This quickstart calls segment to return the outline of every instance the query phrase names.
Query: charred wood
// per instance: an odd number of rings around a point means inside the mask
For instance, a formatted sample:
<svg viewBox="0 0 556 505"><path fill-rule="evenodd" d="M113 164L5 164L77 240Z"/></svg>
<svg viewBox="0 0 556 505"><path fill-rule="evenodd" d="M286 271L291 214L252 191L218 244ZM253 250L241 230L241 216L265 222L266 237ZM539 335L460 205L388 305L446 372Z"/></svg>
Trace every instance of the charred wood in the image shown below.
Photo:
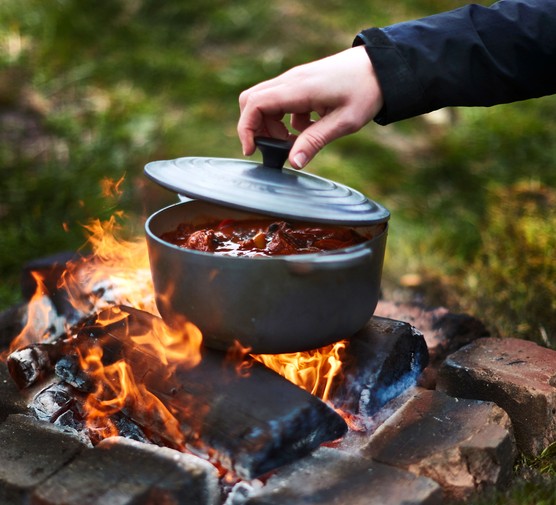
<svg viewBox="0 0 556 505"><path fill-rule="evenodd" d="M127 307L118 307L106 311L82 324L72 335L51 344L44 344L39 348L47 356L52 370L81 394L90 392L92 379L77 357L101 345L103 365L108 365L122 359L130 366L136 382L142 384L160 400L177 421L183 440L169 439L167 419L157 419L156 414L131 399L123 408L122 414L141 427L148 439L177 447L185 444L195 450L214 450L222 464L244 478L254 478L307 454L323 443L340 438L348 428L341 417L324 403L251 358L247 356L248 373L238 373L239 368L245 369L245 362L234 361L224 353L203 348L201 362L193 368L179 364L169 367L146 347L135 344L129 335L144 335L152 328L153 315ZM106 325L97 321L113 319L111 311L124 311L128 317ZM21 373L22 366L14 370L21 384L30 374Z"/></svg>
<svg viewBox="0 0 556 505"><path fill-rule="evenodd" d="M54 381L34 395L29 404L29 408L36 418L42 421L46 421L58 426L64 430L72 432L89 444L99 443L102 439L97 432L94 426L87 425L85 406L86 396L78 391L70 385L63 382L57 382L55 378ZM122 412L107 417L107 421L117 428L118 433L124 437L145 443L152 443L142 429Z"/></svg>
<svg viewBox="0 0 556 505"><path fill-rule="evenodd" d="M253 363L247 376L238 375L233 364L228 361L218 352L205 350L201 364L190 370L176 370L175 390L168 390L164 385L153 385L172 408L186 430L192 427L200 433L201 440L218 452L226 463L239 475L245 478L254 478L309 453L323 443L335 440L343 436L348 428L342 418L321 401L257 362ZM183 401L193 397L196 408L183 410Z"/></svg>
<svg viewBox="0 0 556 505"><path fill-rule="evenodd" d="M79 325L87 318L108 306L117 305L119 296L116 288L109 279L96 279L95 274L97 267L96 260L92 257L86 257L73 253L60 253L55 255L37 259L27 263L23 268L21 278L21 291L26 302L21 305L0 313L0 349L5 348L17 338L16 345L20 348L31 343L51 342L65 336L69 328Z"/></svg>
<svg viewBox="0 0 556 505"><path fill-rule="evenodd" d="M71 387L63 383L53 382L38 392L30 401L29 407L37 419L53 423L61 415L76 405L79 401L77 394Z"/></svg>
<svg viewBox="0 0 556 505"><path fill-rule="evenodd" d="M83 318L82 322L76 325L57 337L45 343L34 343L16 350L8 356L7 363L11 376L20 389L26 388L36 383L55 370L59 377L83 392L89 392L92 386L85 375L81 373L77 363L77 353L81 350L84 354L91 345L103 345L98 339L107 340L108 330L125 330L128 323L124 320L113 323L108 327L104 327L96 322L97 315L90 315ZM146 331L142 320L143 325L135 321L133 331ZM116 354L119 358L118 350L121 346L120 341L113 341L112 345L116 347ZM107 342L105 353L108 357L110 353L109 346L111 342ZM133 308L126 308L131 313L141 313Z"/></svg>
<svg viewBox="0 0 556 505"><path fill-rule="evenodd" d="M154 317L147 313L125 308L130 314L127 327L119 323L106 329L107 334L113 338L107 347L109 359L111 354L123 355L137 376L168 408L179 422L187 443L195 445L197 441L217 451L222 462L243 478L253 478L307 454L324 442L335 440L345 433L347 426L341 417L321 401L249 357L245 358L249 368L246 374L237 373L245 364L231 358L224 353L203 348L201 362L193 368L178 365L173 371L161 365L158 359L134 346L129 346L129 335L134 325L139 325L138 331L142 333ZM83 330L96 335L97 329L91 328Z"/></svg>
<svg viewBox="0 0 556 505"><path fill-rule="evenodd" d="M347 349L344 367L344 379L332 395L332 401L335 406L355 415L371 416L380 410L384 405L398 396L410 387L416 385L418 379L428 362L428 350L422 334L407 323L379 317L373 317L366 326L351 339Z"/></svg>
<svg viewBox="0 0 556 505"><path fill-rule="evenodd" d="M81 368L78 355L70 354L61 357L55 364L54 369L55 374L66 383L72 386L77 390L84 393L89 393L93 391L94 387L94 380L86 373Z"/></svg>
<svg viewBox="0 0 556 505"><path fill-rule="evenodd" d="M50 373L56 360L59 356L57 347L50 344L34 344L15 351L8 356L7 362L10 374L17 386L21 389L31 386L43 378Z"/></svg>

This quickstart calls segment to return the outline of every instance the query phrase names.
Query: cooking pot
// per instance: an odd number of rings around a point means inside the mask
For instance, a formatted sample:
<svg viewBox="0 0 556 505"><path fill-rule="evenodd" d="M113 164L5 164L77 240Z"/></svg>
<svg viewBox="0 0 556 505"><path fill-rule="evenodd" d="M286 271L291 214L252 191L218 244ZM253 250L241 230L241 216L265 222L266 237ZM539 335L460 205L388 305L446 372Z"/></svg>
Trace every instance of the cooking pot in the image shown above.
<svg viewBox="0 0 556 505"><path fill-rule="evenodd" d="M364 326L374 312L379 295L387 232L388 211L350 188L307 173L281 167L291 146L272 140L256 139L265 156L263 164L240 160L205 158L182 158L149 163L145 168L146 175L168 189L193 198L158 211L146 221L146 235L157 306L163 319L170 325L181 324L185 318L200 328L205 346L228 350L236 341L254 353L286 353L318 348L351 336ZM175 230L179 223L208 224L223 219L242 219L265 218L269 216L301 222L317 222L349 226L369 239L365 242L346 248L318 253L263 257L237 257L181 248L160 238L163 233Z"/></svg>

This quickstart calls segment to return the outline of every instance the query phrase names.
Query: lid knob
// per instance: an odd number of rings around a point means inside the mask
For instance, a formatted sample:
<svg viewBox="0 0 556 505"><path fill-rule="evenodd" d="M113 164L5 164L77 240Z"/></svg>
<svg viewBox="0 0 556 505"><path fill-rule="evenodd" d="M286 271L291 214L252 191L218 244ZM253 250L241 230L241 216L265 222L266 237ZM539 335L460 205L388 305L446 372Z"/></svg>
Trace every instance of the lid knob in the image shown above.
<svg viewBox="0 0 556 505"><path fill-rule="evenodd" d="M254 139L256 145L262 153L263 159L263 165L266 167L276 168L281 169L288 158L291 149L293 145L293 141L289 140L282 140L269 137L261 137L259 136Z"/></svg>

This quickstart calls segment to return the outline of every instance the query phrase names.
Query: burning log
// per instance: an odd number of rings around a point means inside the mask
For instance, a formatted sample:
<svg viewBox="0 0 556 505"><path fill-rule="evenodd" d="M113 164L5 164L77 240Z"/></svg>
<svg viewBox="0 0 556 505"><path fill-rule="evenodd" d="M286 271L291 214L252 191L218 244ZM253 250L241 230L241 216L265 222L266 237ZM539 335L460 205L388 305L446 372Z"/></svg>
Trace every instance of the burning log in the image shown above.
<svg viewBox="0 0 556 505"><path fill-rule="evenodd" d="M176 370L178 389L174 391L167 389L159 392L176 411L176 417L189 426L200 426L200 436L205 443L219 452L238 475L247 478L254 478L307 454L324 442L336 440L344 434L347 428L341 417L315 397L297 387L262 365L254 362L247 376L239 376L232 365L218 352L208 351L203 353L203 358L200 364L192 370ZM181 398L194 397L198 408L193 411L182 413Z"/></svg>
<svg viewBox="0 0 556 505"><path fill-rule="evenodd" d="M90 392L92 387L87 376L80 372L76 357L76 352L81 351L82 354L86 354L89 347L93 345L101 345L104 339L105 353L109 354L108 335L108 330L125 331L128 324L125 318L121 318L106 326L96 323L97 315L87 316L80 324L71 328L64 334L46 343L34 343L13 352L8 356L7 362L11 376L20 389L27 388L42 379L56 368L57 375L63 380L73 385L82 392ZM135 315L133 322L133 332L137 335L142 335L149 331L151 327L147 318L138 315L147 313L128 307L126 311ZM121 347L121 343L116 342L116 360L120 357L117 349ZM105 315L111 313L113 309L104 310Z"/></svg>
<svg viewBox="0 0 556 505"><path fill-rule="evenodd" d="M428 362L428 351L423 335L407 323L379 317L373 317L366 326L351 339L347 348L346 363L344 367L344 379L334 392L331 399L336 407L355 415L371 416L387 403L415 384Z"/></svg>
<svg viewBox="0 0 556 505"><path fill-rule="evenodd" d="M68 253L62 253L28 262L22 270L21 287L25 303L0 313L0 348L20 349L26 346L38 343L50 343L66 337L70 327L80 325L88 318L107 307L123 303L124 294L121 289L108 273L103 273L100 262L93 257L83 257ZM22 366L28 366L29 370L23 372L20 378L23 382L20 387L27 387L41 377L40 368L45 358L41 350L25 351L26 356L16 357L22 360Z"/></svg>
<svg viewBox="0 0 556 505"><path fill-rule="evenodd" d="M139 351L138 346L128 347L127 329L120 327L107 330L115 340L109 347L112 352L125 354L125 359L151 392L161 399L177 419L187 442L195 446L197 437L207 446L217 451L222 462L243 478L254 478L307 454L324 442L337 439L345 433L347 426L340 416L316 398L250 358L240 361L232 359L221 352L202 348L202 360L194 367L178 366L170 373L148 354ZM144 328L153 322L144 320L153 317L143 312L132 310L130 325L138 324ZM238 373L238 369L244 369L247 363L248 373Z"/></svg>
<svg viewBox="0 0 556 505"><path fill-rule="evenodd" d="M82 320L101 308L117 303L117 297L114 292L115 288L108 275L98 276L94 274L99 264L98 260L92 256L82 256L70 251L36 259L25 264L22 271L21 282L21 289L23 297L30 302L40 293L49 300L55 313L64 319L67 325L79 324Z"/></svg>
<svg viewBox="0 0 556 505"><path fill-rule="evenodd" d="M321 401L249 357L234 359L219 351L201 349L200 361L194 366L177 361L169 362L155 352L157 338L153 329L162 321L146 312L126 307L113 307L90 319L66 337L49 344L35 344L24 352L12 353L9 359L10 372L18 384L24 387L49 369L94 404L96 408L112 402L110 395L118 395L115 391L101 391L98 387L98 370L124 364L131 372L137 391L123 399L121 404L107 414L110 419L117 413L136 423L150 440L172 447L216 452L221 463L241 477L252 479L309 453L323 443L339 439L348 429L341 417ZM100 349L99 362L87 361ZM145 336L149 336L145 344L140 343Z"/></svg>
<svg viewBox="0 0 556 505"><path fill-rule="evenodd" d="M71 431L79 438L89 443L97 443L103 440L87 429L85 404L86 396L68 384L54 380L51 384L41 390L34 396L29 404L29 408L39 420L49 422L62 428L66 431ZM110 416L110 422L117 427L118 433L123 437L145 443L151 443L139 426L132 421L124 414L120 412Z"/></svg>
<svg viewBox="0 0 556 505"><path fill-rule="evenodd" d="M50 372L56 357L56 347L49 344L33 344L29 346L15 351L9 355L7 362L11 377L20 389L28 387L34 384Z"/></svg>

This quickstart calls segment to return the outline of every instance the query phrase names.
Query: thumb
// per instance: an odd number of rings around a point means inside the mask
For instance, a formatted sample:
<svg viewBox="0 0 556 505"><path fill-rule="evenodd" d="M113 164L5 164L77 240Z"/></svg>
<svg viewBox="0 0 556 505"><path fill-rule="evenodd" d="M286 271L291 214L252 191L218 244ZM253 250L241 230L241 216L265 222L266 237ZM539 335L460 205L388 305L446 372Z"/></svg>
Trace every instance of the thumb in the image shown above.
<svg viewBox="0 0 556 505"><path fill-rule="evenodd" d="M324 116L309 126L302 132L298 136L289 154L289 162L294 168L301 169L305 167L318 153L321 149L334 140L347 132L350 128L342 128L334 114Z"/></svg>

